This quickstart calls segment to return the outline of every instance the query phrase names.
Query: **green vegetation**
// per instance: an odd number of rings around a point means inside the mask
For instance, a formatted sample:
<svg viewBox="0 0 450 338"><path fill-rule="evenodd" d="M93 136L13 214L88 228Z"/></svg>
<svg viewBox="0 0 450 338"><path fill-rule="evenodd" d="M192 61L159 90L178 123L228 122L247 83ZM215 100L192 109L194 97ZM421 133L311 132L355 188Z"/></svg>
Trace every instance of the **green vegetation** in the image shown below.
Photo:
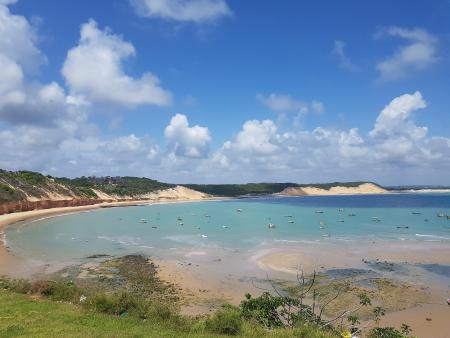
<svg viewBox="0 0 450 338"><path fill-rule="evenodd" d="M278 193L288 187L299 186L294 183L249 183L247 184L208 184L204 185L194 184L188 184L184 186L202 192L213 195L233 197L237 196L252 195L263 195L267 194Z"/></svg>
<svg viewBox="0 0 450 338"><path fill-rule="evenodd" d="M159 280L155 266L147 258L140 256L126 256L101 262L95 261L78 266L72 266L55 273L52 280L29 281L22 279L0 279L0 337L28 336L39 337L59 336L72 337L215 337L225 336L248 337L288 337L333 338L341 337L341 333L347 329L359 334L359 320L354 309L348 308L343 316L323 318L324 309L328 304L316 302L315 276L303 280L300 286L304 291L297 297L283 296L274 288L275 296L267 291L258 297L246 296L239 306L225 305L213 314L208 316L187 317L180 314L178 307L178 298L174 287ZM369 338L409 338L411 330L406 324L399 330L389 327L378 327L379 318L385 314L384 309L378 306L372 308L375 327L367 332ZM371 306L371 299L365 294L359 294L359 308ZM344 319L347 324L342 326Z"/></svg>
<svg viewBox="0 0 450 338"><path fill-rule="evenodd" d="M308 184L286 183L259 183L237 184L190 184L184 185L195 190L213 195L232 197L250 195L262 195L278 193L289 187L313 187L328 190L335 186L352 187L356 187L362 184L367 183L377 184L370 182L364 182L361 181L357 182L344 182L322 183Z"/></svg>

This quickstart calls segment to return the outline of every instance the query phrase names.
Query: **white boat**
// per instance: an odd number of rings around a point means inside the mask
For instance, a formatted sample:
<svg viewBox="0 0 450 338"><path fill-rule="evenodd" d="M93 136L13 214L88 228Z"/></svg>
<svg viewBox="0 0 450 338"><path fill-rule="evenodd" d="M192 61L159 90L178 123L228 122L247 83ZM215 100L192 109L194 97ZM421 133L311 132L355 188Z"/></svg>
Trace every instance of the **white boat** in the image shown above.
<svg viewBox="0 0 450 338"><path fill-rule="evenodd" d="M315 213L319 213L320 214L324 213L324 211L320 210L316 210Z"/></svg>
<svg viewBox="0 0 450 338"><path fill-rule="evenodd" d="M272 223L270 223L266 226L270 229L276 228L276 225Z"/></svg>
<svg viewBox="0 0 450 338"><path fill-rule="evenodd" d="M330 234L323 234L322 237L330 237Z"/></svg>
<svg viewBox="0 0 450 338"><path fill-rule="evenodd" d="M225 225L223 226L221 227L223 228L227 228L229 227Z"/></svg>
<svg viewBox="0 0 450 338"><path fill-rule="evenodd" d="M209 236L202 234L201 237L203 238L207 238Z"/></svg>
<svg viewBox="0 0 450 338"><path fill-rule="evenodd" d="M294 223L294 221L293 220L289 220L288 223Z"/></svg>

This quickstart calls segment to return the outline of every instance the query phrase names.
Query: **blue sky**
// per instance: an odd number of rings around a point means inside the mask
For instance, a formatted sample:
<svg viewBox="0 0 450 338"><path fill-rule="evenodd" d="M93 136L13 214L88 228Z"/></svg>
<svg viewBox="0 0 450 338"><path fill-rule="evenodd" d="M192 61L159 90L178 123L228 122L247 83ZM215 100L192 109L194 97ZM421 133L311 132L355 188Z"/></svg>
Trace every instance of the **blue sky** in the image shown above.
<svg viewBox="0 0 450 338"><path fill-rule="evenodd" d="M373 180L385 184L449 184L450 154L450 112L450 1L438 1L297 1L151 0L77 1L0 0L0 64L5 74L0 81L0 145L4 153L0 160L0 167L8 169L32 169L59 176L100 175L140 175L173 182L228 182L273 181L318 182L341 180Z"/></svg>

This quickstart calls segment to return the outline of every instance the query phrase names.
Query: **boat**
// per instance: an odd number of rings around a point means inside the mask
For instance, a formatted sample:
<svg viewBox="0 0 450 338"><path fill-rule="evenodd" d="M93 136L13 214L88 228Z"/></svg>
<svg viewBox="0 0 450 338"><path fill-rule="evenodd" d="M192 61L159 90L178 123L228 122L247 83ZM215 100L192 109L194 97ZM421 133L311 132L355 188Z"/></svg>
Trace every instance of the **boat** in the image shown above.
<svg viewBox="0 0 450 338"><path fill-rule="evenodd" d="M201 237L203 238L207 238L209 236L202 234Z"/></svg>
<svg viewBox="0 0 450 338"><path fill-rule="evenodd" d="M318 227L321 229L322 229L326 228L323 226Z"/></svg>
<svg viewBox="0 0 450 338"><path fill-rule="evenodd" d="M337 221L343 223L344 221L345 220L341 219Z"/></svg>
<svg viewBox="0 0 450 338"><path fill-rule="evenodd" d="M352 217L357 215L353 213L349 213L351 214L348 214L348 216Z"/></svg>
<svg viewBox="0 0 450 338"><path fill-rule="evenodd" d="M339 212L343 212L345 210L343 208L339 208L338 210Z"/></svg>
<svg viewBox="0 0 450 338"><path fill-rule="evenodd" d="M330 234L323 234L322 237L330 237Z"/></svg>
<svg viewBox="0 0 450 338"><path fill-rule="evenodd" d="M185 224L182 222L180 222L179 225L182 226Z"/></svg>
<svg viewBox="0 0 450 338"><path fill-rule="evenodd" d="M395 228L399 229L404 228L405 229L409 229L409 226L398 226Z"/></svg>
<svg viewBox="0 0 450 338"><path fill-rule="evenodd" d="M284 217L288 218L292 218L294 216L290 215L285 215Z"/></svg>
<svg viewBox="0 0 450 338"><path fill-rule="evenodd" d="M450 215L448 215L446 216L447 220L450 220Z"/></svg>
<svg viewBox="0 0 450 338"><path fill-rule="evenodd" d="M221 227L225 229L229 227L225 225Z"/></svg>
<svg viewBox="0 0 450 338"><path fill-rule="evenodd" d="M422 213L414 211L411 213L414 215L419 215Z"/></svg>
<svg viewBox="0 0 450 338"><path fill-rule="evenodd" d="M294 223L294 221L292 220L288 220L288 223Z"/></svg>
<svg viewBox="0 0 450 338"><path fill-rule="evenodd" d="M372 217L372 221L375 222L380 222L381 221L380 218L376 217Z"/></svg>
<svg viewBox="0 0 450 338"><path fill-rule="evenodd" d="M147 223L149 222L145 219L140 219L140 221L138 222L143 223Z"/></svg>
<svg viewBox="0 0 450 338"><path fill-rule="evenodd" d="M235 211L239 212L242 212L242 209L239 208Z"/></svg>
<svg viewBox="0 0 450 338"><path fill-rule="evenodd" d="M266 226L270 229L276 228L276 225L272 223L270 223Z"/></svg>
<svg viewBox="0 0 450 338"><path fill-rule="evenodd" d="M325 212L321 210L317 210L316 209L315 213L321 214Z"/></svg>
<svg viewBox="0 0 450 338"><path fill-rule="evenodd" d="M182 219L179 215L177 218L178 221L182 221Z"/></svg>
<svg viewBox="0 0 450 338"><path fill-rule="evenodd" d="M324 225L327 224L323 221L320 221L319 223L320 225Z"/></svg>
<svg viewBox="0 0 450 338"><path fill-rule="evenodd" d="M439 213L438 212L437 217L441 217L441 218L445 216L443 213Z"/></svg>
<svg viewBox="0 0 450 338"><path fill-rule="evenodd" d="M152 226L153 229L157 229L157 226Z"/></svg>

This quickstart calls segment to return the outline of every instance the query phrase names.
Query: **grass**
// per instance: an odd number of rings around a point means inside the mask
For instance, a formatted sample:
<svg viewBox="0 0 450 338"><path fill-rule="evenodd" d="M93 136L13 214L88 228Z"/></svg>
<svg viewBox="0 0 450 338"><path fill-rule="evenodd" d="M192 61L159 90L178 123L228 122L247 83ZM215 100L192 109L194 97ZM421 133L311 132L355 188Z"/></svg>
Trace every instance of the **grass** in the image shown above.
<svg viewBox="0 0 450 338"><path fill-rule="evenodd" d="M79 306L67 303L33 298L29 295L19 294L9 290L0 290L0 337L56 337L60 336L69 337L200 337L224 337L216 331L227 333L220 330L224 326L223 321L224 314L218 319L210 319L214 322L212 331L204 321L200 319L186 320L185 325L180 325L166 318L156 315L146 319L142 319L132 316L122 317L88 311ZM234 331L236 337L271 337L275 338L288 337L327 338L334 337L313 328L305 327L294 330L283 329L268 331L251 323L243 322L238 332ZM237 320L234 316L232 324Z"/></svg>

